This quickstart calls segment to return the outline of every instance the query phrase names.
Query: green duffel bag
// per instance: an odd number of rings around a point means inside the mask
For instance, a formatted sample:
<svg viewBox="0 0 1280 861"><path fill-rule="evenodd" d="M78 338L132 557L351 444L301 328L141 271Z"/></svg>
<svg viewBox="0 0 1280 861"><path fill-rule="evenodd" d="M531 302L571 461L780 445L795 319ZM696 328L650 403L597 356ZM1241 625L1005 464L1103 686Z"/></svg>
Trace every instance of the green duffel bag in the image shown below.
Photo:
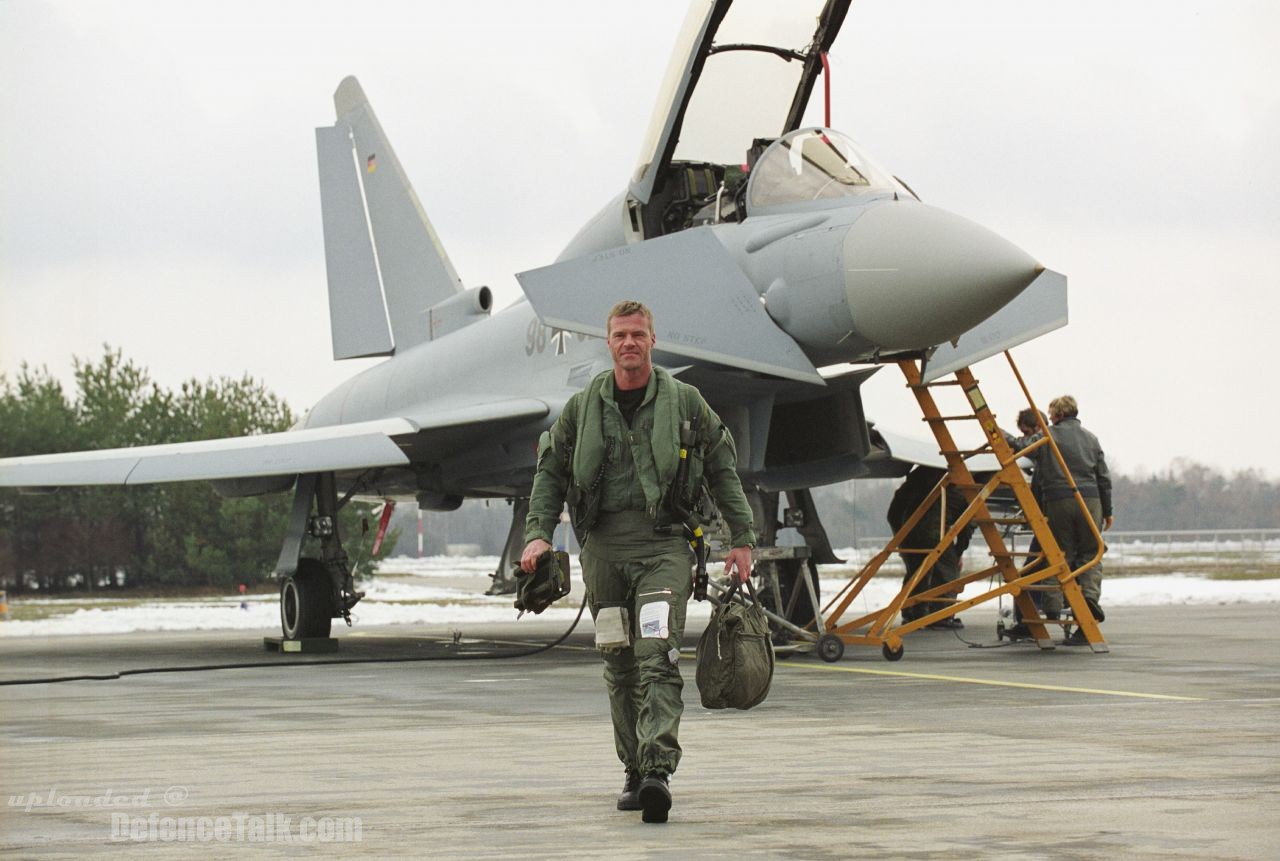
<svg viewBox="0 0 1280 861"><path fill-rule="evenodd" d="M735 708L743 710L752 708L764 700L769 692L774 670L774 655L767 620L756 599L754 588L747 582L751 603L744 605L733 600L740 584L735 581L734 585L723 595L699 641L697 652L696 681L702 704L707 709Z"/></svg>

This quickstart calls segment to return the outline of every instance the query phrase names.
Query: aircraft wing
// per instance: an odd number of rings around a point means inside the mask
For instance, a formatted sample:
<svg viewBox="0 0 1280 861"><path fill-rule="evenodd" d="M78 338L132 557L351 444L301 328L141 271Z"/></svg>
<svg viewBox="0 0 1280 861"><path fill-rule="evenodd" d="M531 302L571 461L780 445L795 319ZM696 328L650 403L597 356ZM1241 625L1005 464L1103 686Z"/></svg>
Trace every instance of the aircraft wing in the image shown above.
<svg viewBox="0 0 1280 861"><path fill-rule="evenodd" d="M946 462L934 444L876 426L870 430L873 451L863 461L864 470L859 477L866 478L888 478L904 476L916 465L946 470ZM1000 467L998 459L988 453L969 458L966 463L971 471L978 473L997 471Z"/></svg>
<svg viewBox="0 0 1280 861"><path fill-rule="evenodd" d="M418 428L406 419L387 419L356 424L191 442L31 456L0 460L0 487L49 488L64 486L109 485L118 486L193 480L212 480L296 474L405 464L409 461L395 441L395 437L415 434Z"/></svg>
<svg viewBox="0 0 1280 861"><path fill-rule="evenodd" d="M657 332L656 350L822 386L825 382L796 342L773 322L765 311L756 290L729 253L708 229L698 228L516 274L522 288L545 325L605 338L604 322L612 305L623 296L641 301L653 311Z"/></svg>

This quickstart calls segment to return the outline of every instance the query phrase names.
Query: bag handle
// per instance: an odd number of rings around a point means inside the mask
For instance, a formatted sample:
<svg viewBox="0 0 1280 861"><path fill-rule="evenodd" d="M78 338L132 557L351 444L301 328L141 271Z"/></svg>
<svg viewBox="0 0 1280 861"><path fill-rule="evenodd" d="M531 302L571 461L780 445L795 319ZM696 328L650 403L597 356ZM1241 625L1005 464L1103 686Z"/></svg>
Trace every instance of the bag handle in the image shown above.
<svg viewBox="0 0 1280 861"><path fill-rule="evenodd" d="M729 588L722 596L720 600L722 605L726 605L732 601L735 594L743 584L745 582L746 590L750 597L752 604L758 603L756 592L749 577L745 581L741 581L734 577L732 585Z"/></svg>

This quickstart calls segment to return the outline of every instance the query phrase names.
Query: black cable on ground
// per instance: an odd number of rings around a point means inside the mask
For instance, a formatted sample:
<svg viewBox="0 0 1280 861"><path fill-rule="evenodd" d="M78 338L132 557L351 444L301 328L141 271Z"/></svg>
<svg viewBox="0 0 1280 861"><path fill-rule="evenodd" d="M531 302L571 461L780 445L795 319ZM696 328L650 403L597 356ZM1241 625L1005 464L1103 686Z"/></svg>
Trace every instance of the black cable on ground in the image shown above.
<svg viewBox="0 0 1280 861"><path fill-rule="evenodd" d="M985 649L1001 648L1013 645L1018 642L1017 640L1001 641L993 644L970 641L961 636L960 629L953 629L953 632L959 640L970 648Z"/></svg>
<svg viewBox="0 0 1280 861"><path fill-rule="evenodd" d="M577 627L586 605L584 601L569 628L555 641L526 650L499 654L462 653L407 657L369 658L342 658L296 661L264 661L172 667L153 667L124 670L107 674L90 674L32 679L0 680L0 686L48 684L76 681L94 681L117 680L128 676L256 668L269 668L287 666L328 666L354 664L395 663L459 660L496 660L529 657L552 649L564 642Z"/></svg>

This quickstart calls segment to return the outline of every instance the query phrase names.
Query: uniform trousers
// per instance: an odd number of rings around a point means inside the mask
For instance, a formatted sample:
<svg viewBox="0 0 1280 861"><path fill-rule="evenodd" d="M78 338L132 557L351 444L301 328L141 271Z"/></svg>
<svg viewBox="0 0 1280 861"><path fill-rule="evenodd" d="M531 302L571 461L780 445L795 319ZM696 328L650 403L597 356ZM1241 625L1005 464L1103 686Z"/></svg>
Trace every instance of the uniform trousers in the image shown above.
<svg viewBox="0 0 1280 861"><path fill-rule="evenodd" d="M643 511L604 513L585 539L580 557L589 608L595 620L604 606L624 606L629 614L631 642L630 646L601 649L617 756L627 768L642 773L673 774L682 756L677 734L683 709L682 694L683 683L678 664L688 601L692 591L692 553L678 526L668 535L654 534L654 520Z"/></svg>
<svg viewBox="0 0 1280 861"><path fill-rule="evenodd" d="M1070 568L1074 570L1097 554L1098 544L1090 525L1075 496L1069 498L1046 501L1043 506L1051 530ZM1100 588L1102 580L1102 565L1100 561L1096 566L1077 578L1077 582L1086 598L1091 600L1100 606ZM1101 502L1097 497L1083 496L1089 517L1100 532L1103 520ZM1045 592L1043 608L1045 612L1061 612L1063 605L1063 598L1060 592Z"/></svg>

